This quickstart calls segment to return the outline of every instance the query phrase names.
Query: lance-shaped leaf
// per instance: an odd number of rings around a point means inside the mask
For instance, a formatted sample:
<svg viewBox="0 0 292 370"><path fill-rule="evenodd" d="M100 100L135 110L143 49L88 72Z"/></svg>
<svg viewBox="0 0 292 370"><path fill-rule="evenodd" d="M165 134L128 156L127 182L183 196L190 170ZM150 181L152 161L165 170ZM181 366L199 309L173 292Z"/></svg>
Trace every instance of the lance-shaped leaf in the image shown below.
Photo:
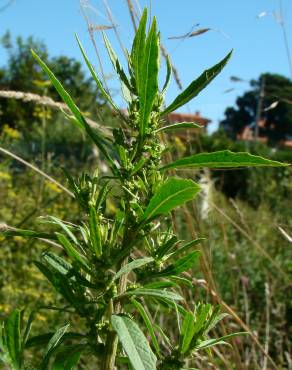
<svg viewBox="0 0 292 370"><path fill-rule="evenodd" d="M26 230L15 228L8 228L0 232L0 235L4 237L11 237L18 236L26 238L48 239L51 240L57 240L57 238L54 234L50 234L45 232L39 232L31 230Z"/></svg>
<svg viewBox="0 0 292 370"><path fill-rule="evenodd" d="M49 68L39 57L32 49L31 52L33 56L40 65L43 70L47 75L62 99L67 105L70 110L76 119L77 123L80 128L84 128L84 119L80 111L69 94L64 88L60 82Z"/></svg>
<svg viewBox="0 0 292 370"><path fill-rule="evenodd" d="M138 89L139 97L139 116L140 120L139 127L141 136L145 135L148 125L154 101L158 92L158 81L159 59L159 38L157 34L156 25L156 19L154 18L152 25L147 38L145 48L145 52L141 74L139 77L139 91Z"/></svg>
<svg viewBox="0 0 292 370"><path fill-rule="evenodd" d="M156 252L157 259L161 259L171 250L175 248L180 242L180 240L178 240L176 236L174 236L162 245L160 246Z"/></svg>
<svg viewBox="0 0 292 370"><path fill-rule="evenodd" d="M106 48L111 61L114 68L119 77L122 84L124 84L129 91L132 91L132 88L128 79L117 57L117 56L110 43L109 40L104 32L102 33L103 37Z"/></svg>
<svg viewBox="0 0 292 370"><path fill-rule="evenodd" d="M37 61L40 65L43 70L48 76L58 93L64 102L72 113L75 118L74 121L79 128L86 131L89 137L90 137L107 159L113 170L115 173L116 167L112 159L108 153L103 140L99 136L88 124L80 111L69 94L64 88L60 82L46 64L40 59L36 53L32 49L32 55ZM93 71L95 73L92 67L87 58L87 60Z"/></svg>
<svg viewBox="0 0 292 370"><path fill-rule="evenodd" d="M182 354L186 353L189 348L191 342L193 337L194 331L194 326L195 320L194 316L191 312L187 312L184 318L182 329L180 336L180 340L179 347L180 351Z"/></svg>
<svg viewBox="0 0 292 370"><path fill-rule="evenodd" d="M199 251L194 251L181 258L174 263L170 265L166 268L157 274L158 276L162 276L177 275L189 269L194 265L198 258L200 253Z"/></svg>
<svg viewBox="0 0 292 370"><path fill-rule="evenodd" d="M228 345L228 343L224 341L226 340L237 336L244 335L250 334L247 332L236 332L238 333L234 333L221 337L221 338L206 340L199 343L194 349L196 351L209 348L214 346L217 345L223 344Z"/></svg>
<svg viewBox="0 0 292 370"><path fill-rule="evenodd" d="M77 249L75 249L73 245L71 243L65 236L65 235L58 233L56 233L58 239L61 244L66 252L68 256L72 258L72 260L76 262L81 266L88 272L90 271L90 268L87 263L85 257L80 254Z"/></svg>
<svg viewBox="0 0 292 370"><path fill-rule="evenodd" d="M141 316L145 324L150 335L155 349L157 354L160 354L160 350L159 346L154 330L151 320L148 315L142 304L134 299L133 297L131 300L137 310Z"/></svg>
<svg viewBox="0 0 292 370"><path fill-rule="evenodd" d="M203 238L198 238L188 243L183 245L183 246L179 248L171 254L171 258L177 257L178 255L183 253L194 247L196 245L200 243L205 240L207 239Z"/></svg>
<svg viewBox="0 0 292 370"><path fill-rule="evenodd" d="M99 89L103 96L110 104L116 111L119 111L118 107L115 104L109 95L104 88L95 71L87 56L81 43L77 35L76 36L77 42L83 57L90 72Z"/></svg>
<svg viewBox="0 0 292 370"><path fill-rule="evenodd" d="M160 215L168 213L178 206L180 206L186 202L192 200L196 196L200 189L198 184L191 180L173 177L169 179L161 185L153 196L145 210L142 218L142 222L152 219Z"/></svg>
<svg viewBox="0 0 292 370"><path fill-rule="evenodd" d="M201 92L220 72L226 64L232 55L231 51L228 55L217 64L211 68L205 71L195 80L180 94L176 98L161 114L163 116L168 114L189 102L191 100Z"/></svg>
<svg viewBox="0 0 292 370"><path fill-rule="evenodd" d="M179 122L181 123L176 123L162 127L156 130L155 132L168 131L180 130L185 129L195 129L202 128L202 126L194 122Z"/></svg>
<svg viewBox="0 0 292 370"><path fill-rule="evenodd" d="M53 335L48 344L42 362L40 366L40 370L46 370L48 367L49 361L51 356L54 351L59 345L63 337L69 326L70 325L65 325L57 330L55 334Z"/></svg>
<svg viewBox="0 0 292 370"><path fill-rule="evenodd" d="M53 365L52 370L71 370L76 369L79 361L82 350L86 347L84 344L78 344L74 345L68 346L62 348L59 350Z"/></svg>
<svg viewBox="0 0 292 370"><path fill-rule="evenodd" d="M90 206L89 220L89 224L90 236L91 236L90 240L90 244L94 253L97 257L101 256L102 252L101 234L100 227L97 220L97 214L95 208L92 206Z"/></svg>
<svg viewBox="0 0 292 370"><path fill-rule="evenodd" d="M191 168L228 168L245 167L276 166L287 166L288 164L283 163L276 161L271 160L258 156L250 154L246 152L241 152L235 153L228 150L219 151L210 153L202 153L179 159L167 165L162 167L161 170L164 170L172 168L180 169Z"/></svg>
<svg viewBox="0 0 292 370"><path fill-rule="evenodd" d="M173 301L174 300L182 300L182 298L179 294L164 290L157 289L137 288L139 289L129 290L122 294L117 296L117 298L118 298L126 296L146 296L155 298L159 298Z"/></svg>
<svg viewBox="0 0 292 370"><path fill-rule="evenodd" d="M139 83L141 79L143 63L144 62L144 58L146 38L146 34L147 12L147 8L145 8L142 15L137 32L136 33L133 43L130 59L132 65L134 70L134 74L136 83L137 92L139 92Z"/></svg>
<svg viewBox="0 0 292 370"><path fill-rule="evenodd" d="M5 356L8 357L8 362L12 365L12 369L18 370L21 369L22 359L22 354L21 335L20 330L21 332L21 319L22 311L18 310L14 310L8 317L4 322L0 328L0 346L1 352L4 351Z"/></svg>
<svg viewBox="0 0 292 370"><path fill-rule="evenodd" d="M172 71L172 67L171 62L168 54L166 57L166 63L167 71L166 78L162 91L162 93L163 95L166 91L169 85L171 77Z"/></svg>
<svg viewBox="0 0 292 370"><path fill-rule="evenodd" d="M74 267L62 258L52 252L46 251L47 252L43 253L42 258L47 264L50 267L51 271L56 271L62 275L66 276L70 279L73 279L75 282L87 287L95 289L97 287L80 274Z"/></svg>
<svg viewBox="0 0 292 370"><path fill-rule="evenodd" d="M127 274L133 270L145 265L151 262L153 262L154 259L151 257L144 257L146 258L137 259L129 263L121 268L114 276L113 280L115 280L122 276L123 274Z"/></svg>
<svg viewBox="0 0 292 370"><path fill-rule="evenodd" d="M111 315L111 323L113 328L117 333L120 342L129 359L134 370L156 370L156 364L157 360L150 347L148 342L143 333L135 322L129 318L125 316Z"/></svg>

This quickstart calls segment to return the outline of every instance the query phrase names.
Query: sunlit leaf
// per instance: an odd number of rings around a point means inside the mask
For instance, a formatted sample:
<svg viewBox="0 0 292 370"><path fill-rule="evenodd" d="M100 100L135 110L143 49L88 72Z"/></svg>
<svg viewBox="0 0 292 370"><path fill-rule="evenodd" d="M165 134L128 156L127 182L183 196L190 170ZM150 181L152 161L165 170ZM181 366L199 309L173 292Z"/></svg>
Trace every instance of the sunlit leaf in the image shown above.
<svg viewBox="0 0 292 370"><path fill-rule="evenodd" d="M187 129L196 129L204 127L194 122L179 122L181 123L176 123L162 127L156 130L156 132L167 131L171 131Z"/></svg>
<svg viewBox="0 0 292 370"><path fill-rule="evenodd" d="M189 157L182 158L175 161L162 167L161 170L164 170L173 168L177 169L192 168L225 168L248 167L252 167L269 166L274 167L283 166L287 166L288 164L283 163L276 161L270 160L256 155L252 155L246 152L241 152L235 153L228 150L224 150L222 151L196 154Z"/></svg>
<svg viewBox="0 0 292 370"><path fill-rule="evenodd" d="M103 96L110 104L116 111L119 111L118 107L115 104L110 96L106 91L103 86L93 67L88 58L80 41L77 35L76 36L77 42L83 57L88 68L93 78L97 85Z"/></svg>
<svg viewBox="0 0 292 370"><path fill-rule="evenodd" d="M144 59L146 39L146 32L147 12L147 8L145 8L142 15L137 32L136 32L132 47L131 56L130 58L133 66L136 84L137 92L139 92L140 88L139 89L139 84L142 77L142 71Z"/></svg>
<svg viewBox="0 0 292 370"><path fill-rule="evenodd" d="M105 33L103 31L103 37L105 45L107 49L108 53L109 56L113 66L121 81L128 89L130 91L132 91L132 88L128 79L118 59L116 54L113 49Z"/></svg>
<svg viewBox="0 0 292 370"><path fill-rule="evenodd" d="M143 63L141 74L139 77L139 91L138 89L139 97L139 107L140 133L143 137L146 133L154 101L158 92L158 82L159 60L159 38L157 34L156 25L156 20L154 17L153 22L146 41Z"/></svg>
<svg viewBox="0 0 292 370"><path fill-rule="evenodd" d="M169 85L171 77L172 71L172 67L169 55L167 55L166 58L166 64L167 70L166 79L162 90L162 94L164 94L166 91Z"/></svg>
<svg viewBox="0 0 292 370"><path fill-rule="evenodd" d="M142 216L142 221L150 220L159 215L168 213L175 208L195 198L198 193L200 189L199 185L192 180L177 178L174 177L169 179L161 185L151 199Z"/></svg>
<svg viewBox="0 0 292 370"><path fill-rule="evenodd" d="M211 68L205 71L185 89L182 93L178 95L175 99L160 115L163 116L168 114L189 102L191 100L201 92L220 72L224 67L227 63L231 56L232 52L231 51L228 55L217 64Z"/></svg>

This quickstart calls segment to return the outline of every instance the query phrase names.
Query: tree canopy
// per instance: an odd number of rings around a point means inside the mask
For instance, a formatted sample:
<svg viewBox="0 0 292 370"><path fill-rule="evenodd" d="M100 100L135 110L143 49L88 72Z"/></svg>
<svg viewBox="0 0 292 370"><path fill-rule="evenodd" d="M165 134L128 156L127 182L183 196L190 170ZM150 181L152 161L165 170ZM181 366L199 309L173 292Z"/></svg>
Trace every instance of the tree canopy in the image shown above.
<svg viewBox="0 0 292 370"><path fill-rule="evenodd" d="M252 80L250 83L251 89L237 98L235 107L228 107L225 111L225 117L220 123L220 127L232 138L236 138L236 135L246 126L254 127L260 90L263 77L265 82L264 86L263 107L260 118L265 120L265 127L260 129L260 133L268 137L270 143L275 143L281 140L287 139L292 136L292 82L286 77L276 74L265 73L261 75L258 80Z"/></svg>
<svg viewBox="0 0 292 370"><path fill-rule="evenodd" d="M8 57L7 62L5 66L0 67L0 90L10 90L35 93L41 95L48 95L57 101L61 101L59 97L38 64L32 56L31 49L36 50L41 57L49 65L54 66L54 72L57 77L62 80L65 88L72 94L82 110L94 117L104 102L92 79L87 76L82 69L81 63L73 58L65 56L50 57L46 46L43 42L36 40L32 37L25 39L21 37L16 37L15 43L9 33L6 33L1 40L2 47L7 51ZM35 113L35 105L22 102L10 99L0 99L0 129L5 123L13 127L26 126L28 122L37 121L37 116Z"/></svg>

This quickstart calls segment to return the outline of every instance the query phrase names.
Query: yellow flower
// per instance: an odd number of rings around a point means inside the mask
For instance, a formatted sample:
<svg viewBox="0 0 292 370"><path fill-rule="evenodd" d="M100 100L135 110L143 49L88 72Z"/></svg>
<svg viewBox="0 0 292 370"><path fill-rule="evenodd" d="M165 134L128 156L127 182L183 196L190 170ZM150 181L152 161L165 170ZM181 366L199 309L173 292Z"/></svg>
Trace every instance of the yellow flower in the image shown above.
<svg viewBox="0 0 292 370"><path fill-rule="evenodd" d="M5 124L3 129L3 133L8 137L14 140L18 140L21 136L20 132L17 130L9 126L10 125Z"/></svg>
<svg viewBox="0 0 292 370"><path fill-rule="evenodd" d="M10 181L12 177L11 176L9 173L4 172L0 171L0 180L6 181Z"/></svg>
<svg viewBox="0 0 292 370"><path fill-rule="evenodd" d="M45 186L46 184L46 188L56 193L61 193L62 191L57 185L51 182L47 181L46 180Z"/></svg>

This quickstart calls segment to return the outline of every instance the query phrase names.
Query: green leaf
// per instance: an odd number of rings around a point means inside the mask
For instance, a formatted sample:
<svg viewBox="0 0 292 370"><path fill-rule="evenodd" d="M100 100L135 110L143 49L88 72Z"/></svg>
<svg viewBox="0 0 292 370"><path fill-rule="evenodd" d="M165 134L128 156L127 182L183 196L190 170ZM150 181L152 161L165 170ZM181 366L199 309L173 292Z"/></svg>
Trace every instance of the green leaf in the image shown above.
<svg viewBox="0 0 292 370"><path fill-rule="evenodd" d="M184 179L174 177L169 179L161 185L151 199L142 216L142 221L144 222L160 215L168 213L177 207L195 198L200 189L199 185L194 182L195 181Z"/></svg>
<svg viewBox="0 0 292 370"><path fill-rule="evenodd" d="M205 327L208 315L209 315L211 311L212 314L212 306L209 304L204 304L200 306L195 314L196 321L195 322L194 330L194 334L199 334L197 333L206 334L206 332L204 329L202 333L202 331L203 327L205 330Z"/></svg>
<svg viewBox="0 0 292 370"><path fill-rule="evenodd" d="M47 346L50 340L54 335L55 333L53 332L49 332L51 333L47 333L31 337L26 343L26 348L38 347L42 347ZM61 339L62 343L65 340L70 340L77 339L79 340L84 339L84 335L77 333L73 332L69 332L64 334Z"/></svg>
<svg viewBox="0 0 292 370"><path fill-rule="evenodd" d="M26 238L31 238L46 239L55 240L57 239L55 235L43 232L38 232L30 230L26 230L14 228L12 229L13 228L2 231L0 231L0 235L4 237L9 237L20 236Z"/></svg>
<svg viewBox="0 0 292 370"><path fill-rule="evenodd" d="M85 344L77 344L75 345L67 346L59 350L53 365L52 370L71 370L75 369L78 364L80 359L81 351L85 348Z"/></svg>
<svg viewBox="0 0 292 370"><path fill-rule="evenodd" d="M40 65L45 73L47 74L50 80L56 89L60 96L64 102L68 107L76 119L80 128L84 128L84 119L80 111L69 94L64 88L60 82L49 68L39 57L32 49L31 51L33 56Z"/></svg>
<svg viewBox="0 0 292 370"><path fill-rule="evenodd" d="M183 298L179 295L177 293L173 293L173 292L156 289L137 288L139 289L130 290L116 297L131 296L147 296L156 298L162 298L170 300L182 300Z"/></svg>
<svg viewBox="0 0 292 370"><path fill-rule="evenodd" d="M179 122L181 123L176 123L166 126L160 128L155 131L156 133L158 132L165 131L169 131L187 129L195 129L202 128L204 127L194 122Z"/></svg>
<svg viewBox="0 0 292 370"><path fill-rule="evenodd" d="M183 354L187 352L188 350L193 337L194 331L194 320L195 322L194 316L191 312L187 312L184 318L181 334L180 341L180 352Z"/></svg>
<svg viewBox="0 0 292 370"><path fill-rule="evenodd" d="M73 242L73 243L78 244L78 240L77 239L70 229L70 227L65 223L61 220L56 217L52 216L48 216L47 219L52 221L55 224L59 225L68 236Z"/></svg>
<svg viewBox="0 0 292 370"><path fill-rule="evenodd" d="M131 57L130 56L132 67L133 65L135 79L136 83L137 92L139 92L139 84L142 77L142 70L143 66L145 49L146 37L146 32L147 12L147 8L145 8L142 15L137 32L136 33L132 46Z"/></svg>
<svg viewBox="0 0 292 370"><path fill-rule="evenodd" d="M42 257L50 267L51 267L56 271L57 271L63 275L67 275L72 267L72 265L70 264L62 258L58 256L54 253L48 251L44 253L43 253Z"/></svg>
<svg viewBox="0 0 292 370"><path fill-rule="evenodd" d="M140 302L137 301L133 298L132 297L131 301L141 316L145 324L150 335L155 349L157 354L160 354L160 350L159 346L154 330L152 323L146 311Z"/></svg>
<svg viewBox="0 0 292 370"><path fill-rule="evenodd" d="M22 311L17 309L12 312L4 322L1 332L2 336L1 342L3 342L4 350L9 359L9 361L13 367L13 369L17 370L21 369L22 359L22 354L21 335L20 331Z"/></svg>
<svg viewBox="0 0 292 370"><path fill-rule="evenodd" d="M32 50L32 54L47 75L57 91L64 102L68 107L74 116L76 120L78 127L86 131L89 136L105 156L109 162L115 174L116 167L113 161L106 150L102 141L97 134L88 124L80 111L69 94L64 88L60 82L46 64L40 59L36 53ZM94 73L95 73L87 58L86 59L90 66Z"/></svg>
<svg viewBox="0 0 292 370"><path fill-rule="evenodd" d="M144 137L147 130L151 112L156 97L158 92L158 82L159 60L159 38L157 34L156 27L156 20L154 17L152 25L147 38L145 49L145 54L143 60L143 65L141 73L139 77L139 116L140 120L139 127L141 136Z"/></svg>
<svg viewBox="0 0 292 370"><path fill-rule="evenodd" d="M178 255L183 253L190 249L191 248L205 240L207 239L205 238L198 238L186 244L179 248L171 254L171 258L177 257Z"/></svg>
<svg viewBox="0 0 292 370"><path fill-rule="evenodd" d="M135 322L127 317L123 316L113 315L111 317L111 323L113 328L117 333L119 339L128 357L134 370L156 370L156 364L157 360L150 347L148 342L143 333Z"/></svg>
<svg viewBox="0 0 292 370"><path fill-rule="evenodd" d="M227 63L232 54L232 50L228 55L217 64L210 69L206 70L195 80L180 94L176 98L160 115L163 116L168 114L189 102L191 100L201 92L220 72Z"/></svg>
<svg viewBox="0 0 292 370"><path fill-rule="evenodd" d="M171 62L168 54L166 57L166 63L167 71L166 78L162 91L162 95L165 94L166 91L169 85L171 77L172 71L172 67Z"/></svg>
<svg viewBox="0 0 292 370"><path fill-rule="evenodd" d="M97 221L97 214L95 208L92 206L90 206L89 219L90 239L91 244L93 251L97 257L101 256L102 252L101 234L100 230L100 226Z"/></svg>
<svg viewBox="0 0 292 370"><path fill-rule="evenodd" d="M83 57L90 72L99 89L105 100L109 102L113 109L119 112L120 111L104 88L95 71L88 58L80 41L77 35L76 34L76 39L81 52Z"/></svg>
<svg viewBox="0 0 292 370"><path fill-rule="evenodd" d="M131 91L133 90L127 77L118 59L116 54L113 49L109 41L109 40L104 32L102 32L105 45L112 64L116 72L119 76L121 83L125 85L128 90Z"/></svg>
<svg viewBox="0 0 292 370"><path fill-rule="evenodd" d="M31 312L28 318L25 328L22 339L22 350L23 350L29 337L31 330L33 321L35 317L36 313L35 309L34 311Z"/></svg>
<svg viewBox="0 0 292 370"><path fill-rule="evenodd" d="M178 286L176 282L168 281L157 281L155 282L148 283L142 286L145 288L150 289L161 289L166 288Z"/></svg>
<svg viewBox="0 0 292 370"><path fill-rule="evenodd" d="M226 313L221 313L221 307L222 306L218 305L214 307L213 310L212 314L204 326L204 335L206 335L210 330L216 326L218 322L219 322L227 316L229 315Z"/></svg>
<svg viewBox="0 0 292 370"><path fill-rule="evenodd" d="M124 274L128 274L131 271L135 269L145 265L151 262L153 262L153 258L151 257L144 257L146 258L137 259L131 262L124 266L114 275L113 280L114 281Z"/></svg>
<svg viewBox="0 0 292 370"><path fill-rule="evenodd" d="M235 153L228 150L219 151L210 153L202 153L193 155L189 157L182 158L175 161L162 167L160 170L164 170L172 168L180 169L191 168L227 168L248 167L271 166L273 167L278 166L288 166L288 164L283 163L263 158L259 156L253 155L246 152L239 152Z"/></svg>
<svg viewBox="0 0 292 370"><path fill-rule="evenodd" d="M63 234L57 233L56 234L58 239L61 244L69 257L71 257L73 261L75 261L80 265L87 271L89 272L90 270L90 268L85 259L73 246L67 238Z"/></svg>
<svg viewBox="0 0 292 370"><path fill-rule="evenodd" d="M177 238L178 237L174 236L171 238L165 243L161 246L160 246L156 252L157 258L159 260L163 258L169 251L177 246L180 242Z"/></svg>
<svg viewBox="0 0 292 370"><path fill-rule="evenodd" d="M40 366L40 370L47 370L49 361L51 356L53 352L60 344L60 342L62 338L67 330L69 326L69 324L66 325L58 329L54 335L50 339L45 352L42 362Z"/></svg>
<svg viewBox="0 0 292 370"><path fill-rule="evenodd" d="M76 271L74 267L62 258L57 255L54 253L48 251L44 253L43 253L42 257L46 262L52 269L69 278L74 279L74 282L77 282L84 286L94 289L98 288L97 287L80 274L78 271Z"/></svg>
<svg viewBox="0 0 292 370"><path fill-rule="evenodd" d="M163 276L177 275L179 274L193 267L193 266L198 259L198 257L200 253L199 251L194 251L176 261L176 262L170 265L156 275Z"/></svg>
<svg viewBox="0 0 292 370"><path fill-rule="evenodd" d="M220 344L229 344L224 341L227 339L229 339L233 337L241 335L246 335L250 333L246 332L237 332L239 333L234 333L224 336L220 338L207 340L200 342L197 346L196 344L195 350L197 350L206 349L214 346Z"/></svg>

